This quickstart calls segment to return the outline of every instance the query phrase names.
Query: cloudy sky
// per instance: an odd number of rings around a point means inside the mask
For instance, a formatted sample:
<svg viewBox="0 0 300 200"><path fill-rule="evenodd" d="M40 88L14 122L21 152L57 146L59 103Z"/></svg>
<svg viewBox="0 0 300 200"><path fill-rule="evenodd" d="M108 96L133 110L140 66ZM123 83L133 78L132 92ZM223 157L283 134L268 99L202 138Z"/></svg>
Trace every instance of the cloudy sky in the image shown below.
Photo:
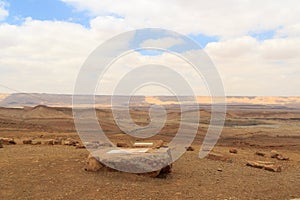
<svg viewBox="0 0 300 200"><path fill-rule="evenodd" d="M114 36L126 31L152 27L172 30L191 38L202 46L218 70L223 81L226 94L230 96L236 95L291 96L300 96L300 1L296 0L250 0L205 1L197 0L184 1L180 0L111 0L0 0L0 93L25 92L60 93L72 93L77 75L84 61L97 46ZM119 65L143 63L150 63L154 56L136 53L123 60ZM181 63L170 55L160 54L154 59L161 59L163 64ZM113 80L121 70L116 67L107 76L108 80ZM163 38L159 41L167 45L179 41Z"/></svg>

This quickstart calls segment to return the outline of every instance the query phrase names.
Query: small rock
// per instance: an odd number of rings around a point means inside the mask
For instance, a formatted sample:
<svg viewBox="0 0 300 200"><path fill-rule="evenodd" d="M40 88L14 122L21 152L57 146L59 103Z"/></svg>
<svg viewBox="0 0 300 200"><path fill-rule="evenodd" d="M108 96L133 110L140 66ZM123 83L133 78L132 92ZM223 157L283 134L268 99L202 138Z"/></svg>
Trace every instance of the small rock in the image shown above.
<svg viewBox="0 0 300 200"><path fill-rule="evenodd" d="M187 147L186 146L186 151L194 151L194 148L191 146Z"/></svg>
<svg viewBox="0 0 300 200"><path fill-rule="evenodd" d="M86 147L82 144L77 144L76 147L76 149L85 149Z"/></svg>
<svg viewBox="0 0 300 200"><path fill-rule="evenodd" d="M128 148L131 146L125 142L117 142L116 146L119 147Z"/></svg>
<svg viewBox="0 0 300 200"><path fill-rule="evenodd" d="M3 146L1 142L0 144L0 148L3 148Z"/></svg>
<svg viewBox="0 0 300 200"><path fill-rule="evenodd" d="M48 140L47 140L43 142L43 144L48 145L54 145L54 140L52 139Z"/></svg>
<svg viewBox="0 0 300 200"><path fill-rule="evenodd" d="M85 171L97 172L98 171L102 168L105 167L98 161L99 160L91 155L89 155L87 160L87 164L85 168Z"/></svg>
<svg viewBox="0 0 300 200"><path fill-rule="evenodd" d="M32 140L30 139L24 139L23 142L23 144L32 144Z"/></svg>
<svg viewBox="0 0 300 200"><path fill-rule="evenodd" d="M97 149L99 146L100 145L96 143L92 143L86 142L84 143L86 148L91 149Z"/></svg>
<svg viewBox="0 0 300 200"><path fill-rule="evenodd" d="M112 147L112 144L104 142L100 142L102 143L98 142L98 146L101 147Z"/></svg>
<svg viewBox="0 0 300 200"><path fill-rule="evenodd" d="M54 141L54 145L62 145L62 139L60 138L55 138Z"/></svg>
<svg viewBox="0 0 300 200"><path fill-rule="evenodd" d="M279 160L289 160L289 157L286 157L281 154L279 154L276 158Z"/></svg>
<svg viewBox="0 0 300 200"><path fill-rule="evenodd" d="M254 154L260 156L264 157L265 155L265 153L261 152L257 152Z"/></svg>
<svg viewBox="0 0 300 200"><path fill-rule="evenodd" d="M214 153L210 153L205 157L212 160L214 160L226 162L230 159L229 158L221 154Z"/></svg>
<svg viewBox="0 0 300 200"><path fill-rule="evenodd" d="M268 170L267 171L277 172L281 172L282 169L281 166L279 166L272 164L264 164L263 162L257 161L248 161L246 165L249 166L256 168Z"/></svg>
<svg viewBox="0 0 300 200"><path fill-rule="evenodd" d="M281 166L271 165L266 165L265 167L264 165L264 169L268 171L277 172L281 172L282 170Z"/></svg>
<svg viewBox="0 0 300 200"><path fill-rule="evenodd" d="M164 145L164 141L162 140L155 140L152 148L154 149L158 149L162 147Z"/></svg>
<svg viewBox="0 0 300 200"><path fill-rule="evenodd" d="M79 142L70 138L69 138L63 141L64 146L65 145L71 146L75 146L78 144L76 143L80 143Z"/></svg>
<svg viewBox="0 0 300 200"><path fill-rule="evenodd" d="M218 168L217 171L221 172L224 171L220 168Z"/></svg>
<svg viewBox="0 0 300 200"><path fill-rule="evenodd" d="M264 161L256 161L257 163L265 165L274 165L275 163L276 162Z"/></svg>
<svg viewBox="0 0 300 200"><path fill-rule="evenodd" d="M271 158L276 158L279 154L277 151L273 150L271 152Z"/></svg>
<svg viewBox="0 0 300 200"><path fill-rule="evenodd" d="M233 154L237 154L238 153L237 149L233 149L235 148L229 150L229 152Z"/></svg>
<svg viewBox="0 0 300 200"><path fill-rule="evenodd" d="M289 160L289 157L284 156L276 151L272 150L271 153L271 158L275 158L279 160Z"/></svg>
<svg viewBox="0 0 300 200"><path fill-rule="evenodd" d="M41 145L42 144L41 141L33 140L31 144L34 145Z"/></svg>
<svg viewBox="0 0 300 200"><path fill-rule="evenodd" d="M4 144L5 145L15 145L16 143L13 138L0 138L0 143Z"/></svg>

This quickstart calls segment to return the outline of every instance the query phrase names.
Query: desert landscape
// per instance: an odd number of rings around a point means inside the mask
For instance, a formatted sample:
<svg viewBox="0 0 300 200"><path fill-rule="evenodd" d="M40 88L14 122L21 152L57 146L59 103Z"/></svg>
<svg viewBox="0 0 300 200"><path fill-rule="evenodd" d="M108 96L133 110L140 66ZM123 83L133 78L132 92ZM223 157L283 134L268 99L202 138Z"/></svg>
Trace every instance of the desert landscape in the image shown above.
<svg viewBox="0 0 300 200"><path fill-rule="evenodd" d="M201 104L199 110L192 109L188 112L200 112L201 119L195 140L182 157L173 163L171 173L153 178L146 176L109 170L100 170L96 172L86 171L86 164L89 153L84 147L75 128L70 100L58 95L52 97L52 102L43 100L50 99L42 95L37 98L37 94L28 95L24 98L25 94L3 95L0 111L0 133L1 143L0 154L1 184L0 193L1 199L295 199L300 198L300 115L299 98L265 97L250 98L246 97L227 97L228 102L226 120L221 136L213 150L206 158L200 159L198 154L210 121L210 107L207 101ZM167 121L159 133L150 140L163 140L164 145L168 145L176 133L180 119L179 105L173 102L172 98L152 97L139 97L134 100L130 112L132 119L138 124L145 127L149 122L148 107L157 103L165 106L167 110ZM97 107L97 116L100 124L107 136L113 143L135 141L136 139L126 134L119 129L113 118L111 109L106 105ZM99 97L101 103L107 101L107 97ZM189 123L184 131L189 132ZM22 101L17 100L19 95ZM266 99L272 100L267 103Z"/></svg>
<svg viewBox="0 0 300 200"><path fill-rule="evenodd" d="M225 1L175 0L154 1L128 0L103 1L89 0L0 0L0 200L82 200L195 200L300 200L300 4L300 0L276 1L261 1L237 0Z"/></svg>

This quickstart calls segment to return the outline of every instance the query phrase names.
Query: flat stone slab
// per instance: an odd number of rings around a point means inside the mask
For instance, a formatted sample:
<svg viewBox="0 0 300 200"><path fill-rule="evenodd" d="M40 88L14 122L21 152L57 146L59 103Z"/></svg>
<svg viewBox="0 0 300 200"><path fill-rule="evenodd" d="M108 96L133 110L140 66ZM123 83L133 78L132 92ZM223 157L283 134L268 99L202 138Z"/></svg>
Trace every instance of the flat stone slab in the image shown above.
<svg viewBox="0 0 300 200"><path fill-rule="evenodd" d="M102 164L110 168L120 171L132 173L146 173L150 172L159 171L167 166L171 165L172 161L170 150L169 148L152 149L148 148L137 148L127 149L123 148L117 149L111 147L105 148L98 149L92 152L92 156L96 158Z"/></svg>

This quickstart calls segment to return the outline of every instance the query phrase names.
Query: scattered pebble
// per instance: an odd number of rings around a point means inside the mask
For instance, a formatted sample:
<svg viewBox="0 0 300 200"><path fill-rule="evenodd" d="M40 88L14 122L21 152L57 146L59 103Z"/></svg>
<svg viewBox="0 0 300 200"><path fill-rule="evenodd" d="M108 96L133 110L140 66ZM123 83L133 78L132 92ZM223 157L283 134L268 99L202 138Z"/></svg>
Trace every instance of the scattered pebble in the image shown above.
<svg viewBox="0 0 300 200"><path fill-rule="evenodd" d="M186 146L186 151L194 151L194 148L191 146L187 147Z"/></svg>
<svg viewBox="0 0 300 200"><path fill-rule="evenodd" d="M233 148L234 149L230 149L229 152L233 154L237 154L238 153L237 149Z"/></svg>
<svg viewBox="0 0 300 200"><path fill-rule="evenodd" d="M264 157L265 155L265 153L261 152L257 152L254 154L260 156Z"/></svg>

